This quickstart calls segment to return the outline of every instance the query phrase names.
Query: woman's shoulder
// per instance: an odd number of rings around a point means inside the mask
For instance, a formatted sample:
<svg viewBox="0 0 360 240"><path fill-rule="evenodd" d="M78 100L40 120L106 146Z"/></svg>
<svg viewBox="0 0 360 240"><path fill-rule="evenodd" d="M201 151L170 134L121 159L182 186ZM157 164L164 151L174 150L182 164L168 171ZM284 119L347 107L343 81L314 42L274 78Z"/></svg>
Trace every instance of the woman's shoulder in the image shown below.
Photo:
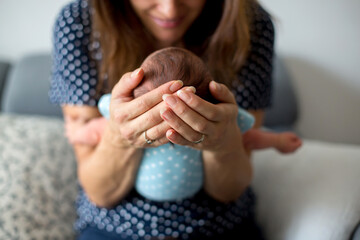
<svg viewBox="0 0 360 240"><path fill-rule="evenodd" d="M77 15L87 12L91 11L90 10L89 0L72 0L65 4L61 9L59 13L59 15L65 17L65 18L74 17L76 18L80 16ZM85 16L81 16L79 17L84 17Z"/></svg>
<svg viewBox="0 0 360 240"><path fill-rule="evenodd" d="M76 0L68 3L62 7L58 14L56 18L54 29L55 31L64 30L65 33L78 31L86 32L90 32L91 22L91 10L89 6L89 0Z"/></svg>
<svg viewBox="0 0 360 240"><path fill-rule="evenodd" d="M274 37L275 33L275 27L274 29L273 19L269 12L262 6L260 4L256 4L253 8L252 15L252 23L250 26L250 31L252 36L260 37L261 36L267 38L272 41Z"/></svg>
<svg viewBox="0 0 360 240"><path fill-rule="evenodd" d="M96 88L97 80L97 75L96 60L101 57L99 43L92 38L91 15L91 10L88 0L75 0L63 6L57 17L53 29L53 68L52 72L53 76L50 91L50 99L52 103L69 104L96 106L97 102Z"/></svg>
<svg viewBox="0 0 360 240"><path fill-rule="evenodd" d="M233 83L233 93L235 94L237 102L242 108L249 109L265 109L271 105L272 74L272 70L274 47L274 41L275 31L271 15L260 5L252 6L252 20L250 26L250 49L246 61L239 71L238 78Z"/></svg>

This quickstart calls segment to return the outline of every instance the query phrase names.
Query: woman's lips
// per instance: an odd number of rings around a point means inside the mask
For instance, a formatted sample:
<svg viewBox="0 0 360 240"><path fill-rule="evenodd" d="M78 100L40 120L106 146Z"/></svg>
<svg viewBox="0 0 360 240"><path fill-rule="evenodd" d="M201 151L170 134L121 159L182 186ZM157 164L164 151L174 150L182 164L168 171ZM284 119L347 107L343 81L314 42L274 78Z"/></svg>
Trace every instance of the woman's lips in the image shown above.
<svg viewBox="0 0 360 240"><path fill-rule="evenodd" d="M183 19L184 18L167 19L162 19L154 17L151 17L156 24L161 27L166 28L174 28L180 25Z"/></svg>

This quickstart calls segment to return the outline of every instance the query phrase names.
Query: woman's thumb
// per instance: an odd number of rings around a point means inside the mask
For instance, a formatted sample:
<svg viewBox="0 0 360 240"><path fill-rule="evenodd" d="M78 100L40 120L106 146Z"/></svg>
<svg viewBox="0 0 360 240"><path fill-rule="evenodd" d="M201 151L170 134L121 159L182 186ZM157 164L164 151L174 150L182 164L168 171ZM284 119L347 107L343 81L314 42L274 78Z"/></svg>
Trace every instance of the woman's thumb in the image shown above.
<svg viewBox="0 0 360 240"><path fill-rule="evenodd" d="M113 98L116 98L120 99L124 101L128 101L132 96L133 89L137 87L142 80L142 79L144 75L144 71L141 69L143 68L139 68L134 71L130 73L125 74L114 87L112 91Z"/></svg>
<svg viewBox="0 0 360 240"><path fill-rule="evenodd" d="M229 89L223 84L218 83L214 81L211 81L209 85L209 89L213 97L217 100L224 103L236 103L235 99L233 95Z"/></svg>

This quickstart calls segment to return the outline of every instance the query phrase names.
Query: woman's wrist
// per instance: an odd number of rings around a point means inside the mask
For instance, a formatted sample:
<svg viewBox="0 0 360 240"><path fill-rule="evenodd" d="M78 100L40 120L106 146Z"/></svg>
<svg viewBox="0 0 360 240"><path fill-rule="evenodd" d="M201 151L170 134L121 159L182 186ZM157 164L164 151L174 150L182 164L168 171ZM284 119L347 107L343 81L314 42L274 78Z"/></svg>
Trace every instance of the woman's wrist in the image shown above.
<svg viewBox="0 0 360 240"><path fill-rule="evenodd" d="M204 188L212 197L220 201L225 202L236 200L243 192L250 183L252 178L252 168L250 160L250 157L242 145L241 136L238 138L233 138L235 145L224 149L216 151L203 151L203 157L205 176L205 181Z"/></svg>
<svg viewBox="0 0 360 240"><path fill-rule="evenodd" d="M253 172L249 157L247 154L242 154L238 155L237 153L231 154L229 153L225 155L219 156L221 155L214 156L211 152L210 156L203 152L204 164L205 178L204 187L205 191L215 199L222 202L226 202L233 201L240 197L243 192L249 185L251 181Z"/></svg>
<svg viewBox="0 0 360 240"><path fill-rule="evenodd" d="M111 146L115 148L123 149L130 148L135 148L126 142L118 131L112 127L110 120L104 130L104 133L100 142L100 145Z"/></svg>
<svg viewBox="0 0 360 240"><path fill-rule="evenodd" d="M98 206L107 207L111 206L123 198L130 190L133 186L135 177L142 155L142 149L140 148L133 147L123 141L120 135L107 126L101 140L92 153L89 158L79 164L78 174L81 183L91 200Z"/></svg>
<svg viewBox="0 0 360 240"><path fill-rule="evenodd" d="M217 159L223 159L228 156L235 155L242 157L244 154L244 157L248 155L245 148L243 144L243 140L242 135L238 127L236 126L231 137L225 141L223 140L219 140L222 142L219 147L216 147L208 150L204 150L204 152L210 152L208 153L212 155Z"/></svg>

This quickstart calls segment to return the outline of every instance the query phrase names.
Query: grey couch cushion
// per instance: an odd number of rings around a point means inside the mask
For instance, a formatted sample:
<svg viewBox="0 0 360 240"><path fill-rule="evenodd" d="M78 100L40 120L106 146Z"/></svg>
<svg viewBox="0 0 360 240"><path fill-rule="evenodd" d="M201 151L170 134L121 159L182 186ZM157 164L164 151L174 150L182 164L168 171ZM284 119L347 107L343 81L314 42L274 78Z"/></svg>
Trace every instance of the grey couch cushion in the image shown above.
<svg viewBox="0 0 360 240"><path fill-rule="evenodd" d="M48 91L50 85L51 63L51 58L49 54L40 54L36 55L30 55L23 58L16 64L11 69L5 85L3 96L2 109L5 112L31 114L57 116L61 116L61 109L60 107L49 102Z"/></svg>
<svg viewBox="0 0 360 240"><path fill-rule="evenodd" d="M6 62L2 61L0 61L0 111L1 109L1 104L3 89L4 87L7 74L10 67L10 64Z"/></svg>

